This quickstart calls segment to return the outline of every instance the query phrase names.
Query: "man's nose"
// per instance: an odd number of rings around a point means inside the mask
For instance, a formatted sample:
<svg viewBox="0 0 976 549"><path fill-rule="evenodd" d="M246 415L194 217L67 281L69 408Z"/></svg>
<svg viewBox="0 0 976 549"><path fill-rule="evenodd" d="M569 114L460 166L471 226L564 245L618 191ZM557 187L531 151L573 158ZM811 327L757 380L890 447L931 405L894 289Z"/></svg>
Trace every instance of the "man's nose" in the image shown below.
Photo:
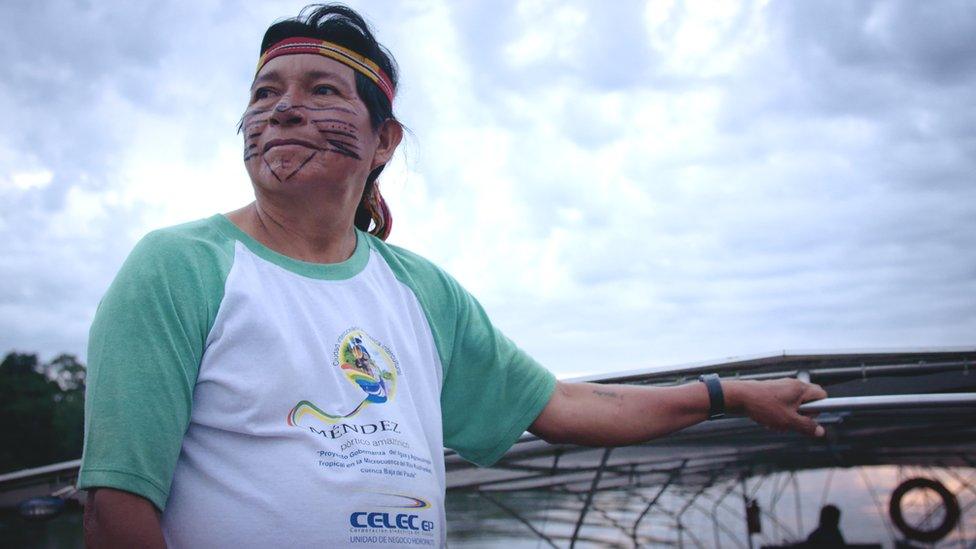
<svg viewBox="0 0 976 549"><path fill-rule="evenodd" d="M291 99L287 96L283 96L275 106L272 114L270 118L271 125L275 125L290 126L299 125L305 122L305 116L301 108L297 108L292 104Z"/></svg>

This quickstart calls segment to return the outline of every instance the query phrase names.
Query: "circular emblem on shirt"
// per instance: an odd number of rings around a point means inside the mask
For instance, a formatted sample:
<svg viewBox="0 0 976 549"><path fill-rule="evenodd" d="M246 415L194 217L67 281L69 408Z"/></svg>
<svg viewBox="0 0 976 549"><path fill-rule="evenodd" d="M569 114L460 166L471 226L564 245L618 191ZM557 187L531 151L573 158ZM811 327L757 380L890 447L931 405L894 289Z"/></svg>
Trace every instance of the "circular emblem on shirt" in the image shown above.
<svg viewBox="0 0 976 549"><path fill-rule="evenodd" d="M370 404L382 404L392 399L395 394L399 368L395 357L388 347L359 328L352 328L343 333L335 347L333 359L333 367L338 368L346 379L360 392L362 400L349 411L329 409L327 404L303 400L297 403L290 411L288 417L288 425L299 426L303 418L310 416L322 422L333 423L353 417Z"/></svg>
<svg viewBox="0 0 976 549"><path fill-rule="evenodd" d="M383 403L394 396L397 378L394 358L385 346L362 330L354 329L345 333L339 343L336 362L349 381L360 388L366 395L366 400L375 403Z"/></svg>

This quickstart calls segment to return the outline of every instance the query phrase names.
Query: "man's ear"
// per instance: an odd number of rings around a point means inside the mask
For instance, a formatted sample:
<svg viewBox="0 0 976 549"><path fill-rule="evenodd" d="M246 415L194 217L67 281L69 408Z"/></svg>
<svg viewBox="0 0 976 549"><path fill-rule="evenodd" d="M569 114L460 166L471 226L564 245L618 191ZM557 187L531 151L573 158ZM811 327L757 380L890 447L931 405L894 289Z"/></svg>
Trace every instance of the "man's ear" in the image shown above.
<svg viewBox="0 0 976 549"><path fill-rule="evenodd" d="M376 167L388 163L402 139L403 131L402 127L399 122L393 119L386 119L377 130L378 138L378 145L373 157L370 169L372 172Z"/></svg>

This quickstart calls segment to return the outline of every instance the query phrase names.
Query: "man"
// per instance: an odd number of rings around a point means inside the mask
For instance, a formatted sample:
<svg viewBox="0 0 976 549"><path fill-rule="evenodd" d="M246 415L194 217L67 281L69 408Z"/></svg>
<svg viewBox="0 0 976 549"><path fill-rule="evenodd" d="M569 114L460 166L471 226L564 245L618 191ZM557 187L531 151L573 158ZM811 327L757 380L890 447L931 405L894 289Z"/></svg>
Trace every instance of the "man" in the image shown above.
<svg viewBox="0 0 976 549"><path fill-rule="evenodd" d="M93 546L361 546L365 544L444 545L445 533L443 446L482 466L496 462L526 428L548 441L596 445L623 445L644 441L700 422L723 408L746 415L772 428L823 434L814 421L796 413L800 403L826 396L821 388L790 379L768 382L716 381L666 388L561 383L493 327L479 304L448 275L420 257L383 242L393 223L376 181L401 140L402 128L391 112L398 81L394 62L357 14L342 6L320 6L267 29L242 126L245 162L256 200L235 212L151 233L136 246L100 305L91 331L85 449L78 485L91 491L85 520L87 541Z"/></svg>
<svg viewBox="0 0 976 549"><path fill-rule="evenodd" d="M818 526L808 537L804 546L807 547L831 547L836 548L845 546L845 541L839 527L841 512L839 508L833 505L829 504L822 507L820 514L820 520Z"/></svg>

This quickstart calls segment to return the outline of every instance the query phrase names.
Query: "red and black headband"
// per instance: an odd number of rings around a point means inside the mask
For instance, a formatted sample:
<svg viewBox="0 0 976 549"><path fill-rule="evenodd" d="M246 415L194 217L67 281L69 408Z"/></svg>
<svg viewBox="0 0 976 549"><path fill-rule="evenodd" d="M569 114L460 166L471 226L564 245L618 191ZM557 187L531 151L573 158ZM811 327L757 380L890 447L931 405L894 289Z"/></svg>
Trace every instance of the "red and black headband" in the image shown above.
<svg viewBox="0 0 976 549"><path fill-rule="evenodd" d="M370 79L384 94L392 105L395 93L394 85L388 75L372 60L358 53L337 44L328 41L312 38L295 37L282 40L269 47L260 57L256 71L257 73L270 60L283 55L300 54L315 54L325 56L344 64Z"/></svg>

